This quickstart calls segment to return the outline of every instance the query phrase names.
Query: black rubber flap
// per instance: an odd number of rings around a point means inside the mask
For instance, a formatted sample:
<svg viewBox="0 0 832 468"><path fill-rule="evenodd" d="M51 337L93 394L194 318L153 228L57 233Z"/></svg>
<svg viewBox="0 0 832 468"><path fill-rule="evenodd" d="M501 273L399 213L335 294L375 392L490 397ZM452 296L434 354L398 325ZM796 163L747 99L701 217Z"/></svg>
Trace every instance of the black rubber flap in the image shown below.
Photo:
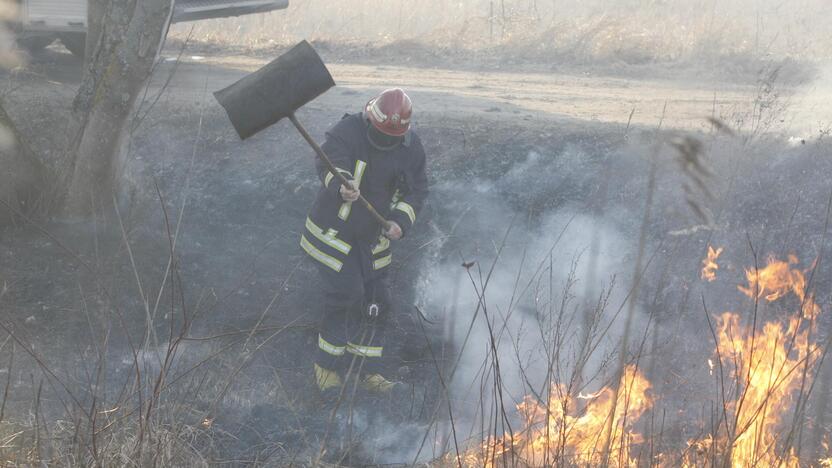
<svg viewBox="0 0 832 468"><path fill-rule="evenodd" d="M333 79L322 60L311 45L307 41L303 41L291 49L257 71L246 76L229 86L213 94L225 110L241 139L245 139L289 116L298 109L335 85Z"/></svg>

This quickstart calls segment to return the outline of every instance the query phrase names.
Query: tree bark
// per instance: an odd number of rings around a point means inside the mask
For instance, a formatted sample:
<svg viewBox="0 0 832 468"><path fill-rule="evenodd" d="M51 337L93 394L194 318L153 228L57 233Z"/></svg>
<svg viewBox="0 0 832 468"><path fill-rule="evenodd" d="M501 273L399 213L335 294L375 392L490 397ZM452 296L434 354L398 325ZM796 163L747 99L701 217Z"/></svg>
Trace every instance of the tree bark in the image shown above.
<svg viewBox="0 0 832 468"><path fill-rule="evenodd" d="M99 37L88 59L82 82L74 103L75 139L70 146L67 191L64 209L67 215L85 217L94 213L95 207L108 206L117 190L125 155L125 138L132 109L137 97L150 75L169 23L172 5L172 0L109 0L103 8Z"/></svg>
<svg viewBox="0 0 832 468"><path fill-rule="evenodd" d="M88 0L87 25L87 29L85 53L85 65L89 66L91 57L93 57L96 48L100 41L104 16L106 12L107 0Z"/></svg>

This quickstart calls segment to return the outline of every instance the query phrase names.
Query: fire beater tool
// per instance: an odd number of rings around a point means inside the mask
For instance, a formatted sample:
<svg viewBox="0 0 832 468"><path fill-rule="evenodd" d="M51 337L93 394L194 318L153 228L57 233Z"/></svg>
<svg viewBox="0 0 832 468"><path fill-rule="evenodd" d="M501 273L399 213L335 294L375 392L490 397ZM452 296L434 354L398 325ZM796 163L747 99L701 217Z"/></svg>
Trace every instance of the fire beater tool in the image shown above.
<svg viewBox="0 0 832 468"><path fill-rule="evenodd" d="M294 115L297 110L335 85L334 80L320 57L307 41L302 42L260 69L248 75L231 85L214 93L215 98L225 110L240 138L244 140L284 118L288 118L298 131L341 184L352 189L352 183L337 170L329 158ZM359 199L377 221L385 229L389 229L390 223L360 194Z"/></svg>

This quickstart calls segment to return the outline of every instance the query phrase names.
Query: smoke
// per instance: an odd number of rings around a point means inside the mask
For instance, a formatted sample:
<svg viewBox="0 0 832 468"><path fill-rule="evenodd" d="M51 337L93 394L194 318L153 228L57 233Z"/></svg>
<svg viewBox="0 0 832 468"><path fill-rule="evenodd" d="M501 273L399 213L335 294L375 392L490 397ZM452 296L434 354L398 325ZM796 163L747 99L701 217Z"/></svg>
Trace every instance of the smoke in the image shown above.
<svg viewBox="0 0 832 468"><path fill-rule="evenodd" d="M355 452L351 454L365 466L372 464L396 464L411 463L419 454L419 459L426 461L431 457L425 455L427 451L420 451L420 443L424 437L425 429L424 425L405 420L392 421L382 413L371 408L355 407L348 415L340 416L335 422L337 426L338 436L345 440L360 440Z"/></svg>
<svg viewBox="0 0 832 468"><path fill-rule="evenodd" d="M814 80L798 92L794 98L795 104L789 118L789 128L795 141L799 142L827 135L832 127L832 65L827 65L819 70Z"/></svg>
<svg viewBox="0 0 832 468"><path fill-rule="evenodd" d="M545 199L553 184L562 188L564 180L569 180L592 157L568 144L561 153L545 155L533 150L494 179L479 179L470 184L446 183L434 189L435 199L449 200L448 210L464 214L452 232L442 233L449 240L426 258L419 283L421 308L440 318L445 327L444 341L452 348L445 363L458 439L482 440L482 432L494 427L493 407L501 403L510 414L525 395L545 392L550 382L581 382L574 390L597 390L610 377L609 366L620 345L623 320L615 318L628 297L635 243L615 222L588 213L578 205L564 205L537 215L522 212L516 207L533 205ZM583 379L575 379L584 341L593 329L596 346L583 367ZM632 330L643 331L646 321L640 310ZM438 444L448 444L448 426ZM593 318L590 313L598 308L601 312Z"/></svg>
<svg viewBox="0 0 832 468"><path fill-rule="evenodd" d="M18 7L15 3L8 0L0 0L0 18L3 22L0 26L0 68L10 69L21 64L21 59L15 48L15 39L9 27L7 22L17 17L18 13ZM4 142L0 147L8 148ZM4 140L8 137L3 136Z"/></svg>

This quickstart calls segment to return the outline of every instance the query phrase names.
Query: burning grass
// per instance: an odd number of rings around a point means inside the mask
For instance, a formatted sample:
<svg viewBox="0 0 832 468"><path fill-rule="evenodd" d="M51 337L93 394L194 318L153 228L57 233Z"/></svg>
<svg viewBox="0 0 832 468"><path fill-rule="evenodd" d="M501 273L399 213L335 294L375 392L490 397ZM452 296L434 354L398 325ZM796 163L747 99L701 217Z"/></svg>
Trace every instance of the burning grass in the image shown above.
<svg viewBox="0 0 832 468"><path fill-rule="evenodd" d="M634 430L635 423L653 403L648 394L651 384L635 366L628 366L619 384L623 391L619 392L616 402L615 390L611 387L605 387L593 394L573 397L566 386L553 383L547 396L547 405L528 395L517 407L523 422L523 429L513 436L487 441L478 449L473 449L465 454L463 464L470 467L486 467L505 466L515 463L525 466L549 466L566 461L571 464L586 466L609 464L617 466L626 466L635 463L631 451L631 445L644 443L644 438ZM607 444L610 448L606 454L603 449Z"/></svg>
<svg viewBox="0 0 832 468"><path fill-rule="evenodd" d="M663 436L654 432L643 434L638 430L650 427L642 419L664 396L654 394L651 383L635 364L628 364L617 387L611 384L589 395L574 391L574 387L554 382L545 396L527 395L516 407L520 428L466 450L457 458L449 454L446 463L464 466L636 466L737 467L770 466L793 467L805 466L809 461L800 457L800 438L807 403L818 367L827 349L817 341L817 319L822 310L809 290L811 269L801 270L794 255L783 262L772 256L765 267L745 270L746 283L738 285L738 290L755 302L752 311L746 314L724 312L714 318L715 359L707 359L711 375L716 381L715 403L719 409L706 434L688 441L685 448L655 450L655 442ZM705 282L716 278L704 273L717 271L716 258L724 251L709 246L702 275ZM780 317L764 321L758 316L759 299L776 307ZM790 300L798 304L789 309Z"/></svg>
<svg viewBox="0 0 832 468"><path fill-rule="evenodd" d="M702 262L703 266L700 274L700 278L705 281L712 282L716 280L716 273L719 267L717 260L723 251L723 248L719 248L715 249L709 245L707 256Z"/></svg>
<svg viewBox="0 0 832 468"><path fill-rule="evenodd" d="M548 380L541 391L507 395L508 410L515 423L513 432L477 431L459 461L470 466L577 465L747 466L794 465L799 455L806 464L815 456L800 448L800 432L822 352L816 323L822 311L812 290L813 267L801 267L797 259L771 259L764 268L748 268L740 288L748 310L742 313L709 314L715 321L713 354L705 343L691 358L703 364L710 359L710 379L693 371L683 377L708 381L698 387L693 383L684 389L692 407L714 403L712 417L668 412L668 427L673 418L705 428L695 436L662 430L665 399L676 398L663 382L674 369L666 356L660 355L654 370L639 360L640 350L627 358L622 378L616 380L615 369L607 368L600 378L576 382L558 371L557 364L590 360L586 357L601 340L588 331L590 346L577 357L567 352L550 352ZM235 363L193 378L191 391L179 381L170 385L183 391L153 393L155 382L175 378L155 372L120 377L129 391L126 395L99 392L97 388L84 389L84 394L104 399L92 405L86 400L82 409L94 408L102 426L91 427L78 412L55 418L38 413L37 406L13 412L7 407L6 418L16 422L0 428L0 444L10 460L20 463L65 465L94 464L97 456L104 466L130 463L139 454L150 464L192 466L229 452L217 442L230 425L226 415L206 415L206 409L193 405L201 385L221 387L238 370ZM581 306L557 307L559 299L545 290L559 287L541 275L541 285L533 296L539 307L531 314L543 327L552 350L577 332L567 324L580 321ZM504 334L504 324L515 311L490 307L488 317L497 335ZM715 286L731 281L731 268L717 268L722 261L715 247L711 259ZM688 342L692 334L702 342L708 342L708 327L702 319L698 328L674 335L671 339ZM646 280L640 303L649 303L655 285ZM689 262L691 279L696 276L699 257ZM475 399L489 388L481 387L463 396ZM289 388L301 402L307 396L295 386ZM676 314L675 304L652 307ZM270 444L279 436L267 433L261 437ZM774 313L756 315L757 305ZM712 396L700 388L712 385L716 388ZM270 461L291 459L278 452ZM444 461L455 466L458 460L452 454ZM175 308L169 315L175 318L186 311ZM267 393L259 386L250 393L263 396ZM228 399L240 397L235 385ZM241 359L258 353L241 350ZM571 292L565 290L563 302L569 304ZM135 395L146 395L144 402L136 402ZM602 263L598 277L608 274ZM226 388L219 388L208 395L221 394ZM45 384L44 395L55 395ZM725 304L720 310L740 310ZM475 272L479 264L465 263ZM667 262L681 262L671 254ZM145 437L140 443L137 435L144 431ZM490 215L490 225L500 216ZM147 370L136 363L136 372ZM16 362L14 374L23 366ZM99 452L89 449L99 443ZM612 255L627 257L617 250Z"/></svg>
<svg viewBox="0 0 832 468"><path fill-rule="evenodd" d="M806 272L795 267L798 263L796 256L790 256L787 262L770 256L766 267L746 269L747 285L740 285L737 289L753 300L763 299L771 303L793 296L799 304L782 318L764 322L761 327L755 327L756 307L752 323L745 323L739 314L727 312L717 318L717 354L720 367L721 406L725 409L715 435L708 439L710 465L753 466L801 466L798 454L797 431L801 430L803 414L818 362L825 351L816 341L816 320L821 310L807 290Z"/></svg>

